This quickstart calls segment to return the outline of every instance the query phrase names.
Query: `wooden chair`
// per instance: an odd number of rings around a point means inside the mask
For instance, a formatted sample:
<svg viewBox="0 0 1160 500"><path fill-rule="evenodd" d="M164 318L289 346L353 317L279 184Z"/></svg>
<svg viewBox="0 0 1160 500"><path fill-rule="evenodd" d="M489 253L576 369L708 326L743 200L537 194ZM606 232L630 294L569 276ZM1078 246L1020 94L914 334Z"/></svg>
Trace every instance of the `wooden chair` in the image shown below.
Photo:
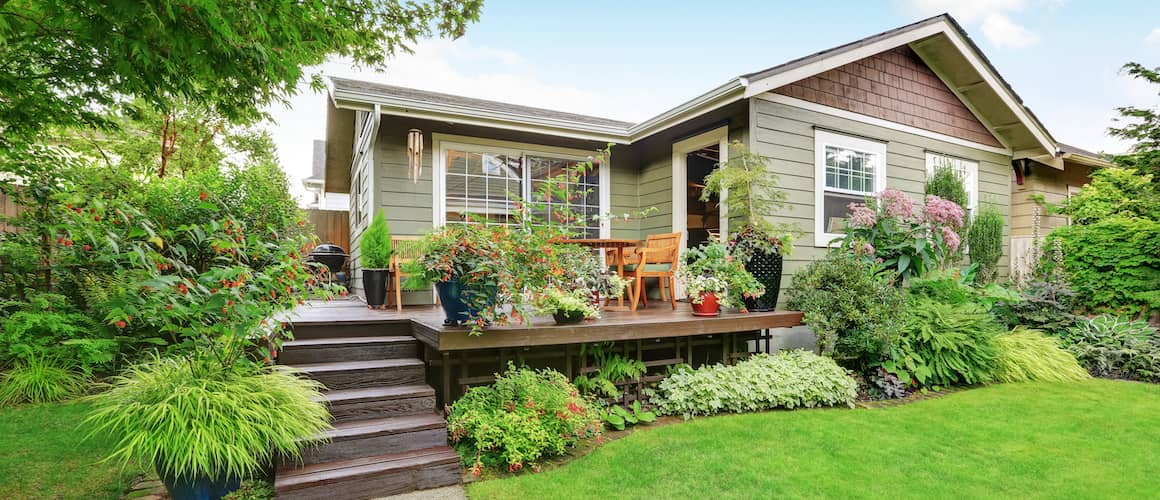
<svg viewBox="0 0 1160 500"><path fill-rule="evenodd" d="M392 255L390 260L389 269L392 275L393 294L397 311L402 311L402 282L404 277L410 273L404 273L403 266L423 256L422 255L419 242L420 236L392 236Z"/></svg>
<svg viewBox="0 0 1160 500"><path fill-rule="evenodd" d="M647 291L643 281L648 278L657 278L661 288L661 296L663 300L667 296L673 309L677 309L674 292L675 278L675 272L677 268L682 232L669 233L649 235L643 246L636 251L639 261L631 266L631 275L634 279L631 296L631 310L635 311L639 302L643 300L646 306L648 300L643 296Z"/></svg>

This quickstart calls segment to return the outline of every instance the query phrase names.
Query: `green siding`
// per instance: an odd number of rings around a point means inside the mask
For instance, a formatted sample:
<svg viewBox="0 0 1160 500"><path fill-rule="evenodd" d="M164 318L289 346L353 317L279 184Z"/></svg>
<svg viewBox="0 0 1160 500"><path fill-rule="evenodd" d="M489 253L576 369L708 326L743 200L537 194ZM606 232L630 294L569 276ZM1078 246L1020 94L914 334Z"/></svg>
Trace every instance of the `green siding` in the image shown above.
<svg viewBox="0 0 1160 500"><path fill-rule="evenodd" d="M925 152L929 150L979 161L979 202L998 206L1008 220L1004 233L1004 248L1008 248L1010 231L1010 157L1003 155L854 121L760 99L751 99L752 119L751 147L755 152L772 158L771 172L779 176L779 185L787 192L789 207L784 211L766 216L772 220L797 224L802 234L794 245L793 254L785 261L783 289L788 286L794 273L808 262L822 257L826 249L814 247L814 127L887 141L887 187L904 191L919 201L923 196L925 175ZM1005 274L1009 264L1006 253L997 266Z"/></svg>

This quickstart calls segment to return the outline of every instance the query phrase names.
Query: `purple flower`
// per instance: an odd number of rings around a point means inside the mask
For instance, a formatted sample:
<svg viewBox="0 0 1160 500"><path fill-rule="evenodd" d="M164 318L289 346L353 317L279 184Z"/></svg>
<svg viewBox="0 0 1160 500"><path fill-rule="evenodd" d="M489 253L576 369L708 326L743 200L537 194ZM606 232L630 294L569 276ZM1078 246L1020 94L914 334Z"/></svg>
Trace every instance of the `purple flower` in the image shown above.
<svg viewBox="0 0 1160 500"><path fill-rule="evenodd" d="M887 189L881 193L880 198L885 210L886 215L890 217L897 217L906 220L911 220L914 216L914 203L906 194L901 191L893 189Z"/></svg>
<svg viewBox="0 0 1160 500"><path fill-rule="evenodd" d="M924 211L924 216L926 221L932 223L950 226L954 228L962 227L963 223L964 211L958 204L944 199L935 195L928 195L926 198L926 205Z"/></svg>
<svg viewBox="0 0 1160 500"><path fill-rule="evenodd" d="M950 253L956 252L961 244L961 240L958 234L953 231L950 227L944 226L941 229L943 240L947 247Z"/></svg>
<svg viewBox="0 0 1160 500"><path fill-rule="evenodd" d="M858 228L870 228L876 225L877 221L877 214L874 210L862 203L850 203L848 206L851 216L850 226Z"/></svg>

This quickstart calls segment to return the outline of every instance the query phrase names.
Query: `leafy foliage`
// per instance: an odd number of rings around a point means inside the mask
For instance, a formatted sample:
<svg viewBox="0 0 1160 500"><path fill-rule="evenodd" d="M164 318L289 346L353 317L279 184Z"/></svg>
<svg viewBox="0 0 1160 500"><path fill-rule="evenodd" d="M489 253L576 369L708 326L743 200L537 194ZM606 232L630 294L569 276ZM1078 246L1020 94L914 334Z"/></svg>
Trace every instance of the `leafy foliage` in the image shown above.
<svg viewBox="0 0 1160 500"><path fill-rule="evenodd" d="M367 269L386 269L389 265L392 252L390 234L387 221L382 213L378 212L374 216L371 223L359 239L360 257L362 266Z"/></svg>
<svg viewBox="0 0 1160 500"><path fill-rule="evenodd" d="M85 420L95 434L109 434L117 438L117 444L109 459L121 461L138 460L146 465L156 465L159 474L168 477L186 477L199 476L245 478L258 471L277 456L298 457L311 438L327 428L330 416L321 400L319 383L301 377L283 368L237 366L224 370L220 364L208 359L159 358L130 368L124 376L115 378L109 391L93 396L95 411Z"/></svg>
<svg viewBox="0 0 1160 500"><path fill-rule="evenodd" d="M927 195L934 195L946 200L953 202L961 207L967 207L969 202L968 194L963 180L957 172L949 165L936 165L931 174L927 177L924 188Z"/></svg>
<svg viewBox="0 0 1160 500"><path fill-rule="evenodd" d="M903 293L893 285L896 276L890 271L877 273L872 264L844 252L831 252L824 259L812 262L795 274L789 289L788 307L804 312L804 321L817 335L819 348L823 351L832 350L832 356L844 366L862 372L875 363L887 358L899 328L904 309Z"/></svg>
<svg viewBox="0 0 1160 500"><path fill-rule="evenodd" d="M1091 171L1091 181L1082 188L1079 193L1073 194L1062 207L1050 207L1055 211L1071 217L1073 224L1082 225L1090 224L1114 217L1157 220L1157 211L1160 207L1160 192L1155 183L1160 173L1148 174L1134 168L1102 168Z"/></svg>
<svg viewBox="0 0 1160 500"><path fill-rule="evenodd" d="M881 363L884 369L919 386L944 386L960 384L976 384L991 381L998 351L995 336L1003 331L982 306L974 303L947 304L924 297L916 297L909 301L908 313L891 360Z"/></svg>
<svg viewBox="0 0 1160 500"><path fill-rule="evenodd" d="M851 203L849 207L851 212L850 223L840 246L868 262L876 263L882 268L896 271L901 279L906 280L914 276L922 276L933 270L945 268L956 261L961 239L959 233L964 226L964 210L957 204L934 195L927 195L925 206L919 209L904 192L887 188L877 199L871 198L865 203Z"/></svg>
<svg viewBox="0 0 1160 500"><path fill-rule="evenodd" d="M1065 283L1046 281L1037 281L1029 284L1018 297L1006 300L999 300L992 309L992 313L998 322L1010 329L1021 326L1042 331L1054 336L1059 336L1073 325L1078 319L1074 313L1074 294Z"/></svg>
<svg viewBox="0 0 1160 500"><path fill-rule="evenodd" d="M698 415L711 415L722 412L746 412L770 409L846 405L852 405L857 395L857 384L846 371L831 360L805 351L781 351L774 355L759 354L736 364L705 366L695 370L683 370L671 374L658 384L654 400L663 414L678 415L688 418Z"/></svg>
<svg viewBox="0 0 1160 500"><path fill-rule="evenodd" d="M577 314L581 315L585 318L594 318L599 317L599 311L593 303L591 294L586 289L580 289L570 292L566 292L558 288L549 288L545 293L537 298L535 304L538 312L551 315L560 314L571 316Z"/></svg>
<svg viewBox="0 0 1160 500"><path fill-rule="evenodd" d="M1102 315L1076 324L1063 335L1063 345L1095 376L1160 382L1160 333L1143 321L1132 321L1109 315Z"/></svg>
<svg viewBox="0 0 1160 500"><path fill-rule="evenodd" d="M655 421L657 416L654 412L648 411L643 409L639 400L634 400L631 405L627 408L617 405L613 405L601 411L601 415L602 419L607 426L616 430L623 430L628 426L632 426L643 423L650 423Z"/></svg>
<svg viewBox="0 0 1160 500"><path fill-rule="evenodd" d="M878 367L866 377L885 398L904 398L908 393L907 389L908 381L904 381L894 374L881 367Z"/></svg>
<svg viewBox="0 0 1160 500"><path fill-rule="evenodd" d="M271 500L275 498L275 492L273 484L265 480L246 480L241 483L239 489L224 496L222 500Z"/></svg>
<svg viewBox="0 0 1160 500"><path fill-rule="evenodd" d="M622 394L616 384L626 381L637 379L646 373L647 367L642 361L626 357L618 353L610 352L615 345L612 341L603 343L585 344L581 346L581 356L592 356L592 364L598 367L597 371L587 374L582 374L574 378L573 382L582 393L599 397L616 398Z"/></svg>
<svg viewBox="0 0 1160 500"><path fill-rule="evenodd" d="M997 336L998 354L994 370L994 382L1054 381L1059 382L1077 381L1089 378L1087 371L1082 368L1071 353L1061 348L1059 339L1036 330L1019 327L1009 333Z"/></svg>
<svg viewBox="0 0 1160 500"><path fill-rule="evenodd" d="M795 226L771 222L769 218L786 208L787 193L778 188L777 176L770 171L771 158L751 152L741 141L732 141L729 146L729 159L716 167L705 179L705 187L701 195L701 201L710 201L712 195L724 196L725 211L730 219L738 221L729 235L730 251L744 262L748 262L754 252L789 255L793 247L792 242L799 232Z"/></svg>
<svg viewBox="0 0 1160 500"><path fill-rule="evenodd" d="M509 363L508 370L497 377L492 386L472 388L450 407L448 418L449 439L473 474L479 475L485 467L503 467L510 472L517 472L527 466L536 467L539 459L563 454L582 439L599 435L602 427L599 414L560 373L552 370L535 371L525 368L518 368Z"/></svg>
<svg viewBox="0 0 1160 500"><path fill-rule="evenodd" d="M690 284L690 294L696 300L700 300L700 294L694 291L719 292L718 299L723 305L745 309L744 298L757 298L765 293L764 286L750 273L746 271L744 263L730 254L726 245L716 241L710 241L685 251L676 275Z"/></svg>
<svg viewBox="0 0 1160 500"><path fill-rule="evenodd" d="M1160 220L1132 219L1116 216L1088 224L1067 226L1055 229L1049 236L1050 242L1058 241L1062 248L1064 273L1075 292L1076 304L1084 309L1134 315L1146 315L1151 311L1160 310Z"/></svg>
<svg viewBox="0 0 1160 500"><path fill-rule="evenodd" d="M1144 173L1148 173L1160 179L1160 111L1154 108L1143 108L1131 106L1116 108L1121 120L1127 120L1131 122L1119 127L1111 127L1108 131L1109 135L1135 142L1127 154L1114 156L1114 161L1121 165L1133 167ZM1160 87L1160 67L1150 68L1135 62L1129 62L1123 66L1122 70L1131 76Z"/></svg>
<svg viewBox="0 0 1160 500"><path fill-rule="evenodd" d="M24 403L33 403L37 404L65 400L84 393L90 385L84 376L64 366L58 361L53 361L46 357L34 356L21 361L12 368L0 375L0 406Z"/></svg>
<svg viewBox="0 0 1160 500"><path fill-rule="evenodd" d="M978 273L981 283L987 283L995 281L998 275L997 264L1003 253L1003 229L1005 222L1005 218L999 209L991 205L984 205L971 223L967 238L971 262L978 265Z"/></svg>
<svg viewBox="0 0 1160 500"><path fill-rule="evenodd" d="M96 326L89 318L73 309L63 296L52 294L35 294L17 311L5 319L0 327L0 362L7 364L22 360L27 361L47 356L59 359L74 359L80 362L85 373L91 373L92 369L106 364L112 360L116 351L116 342L111 339L92 338L89 331ZM90 349L79 349L66 343L77 340L88 340ZM108 344L98 342L106 340Z"/></svg>

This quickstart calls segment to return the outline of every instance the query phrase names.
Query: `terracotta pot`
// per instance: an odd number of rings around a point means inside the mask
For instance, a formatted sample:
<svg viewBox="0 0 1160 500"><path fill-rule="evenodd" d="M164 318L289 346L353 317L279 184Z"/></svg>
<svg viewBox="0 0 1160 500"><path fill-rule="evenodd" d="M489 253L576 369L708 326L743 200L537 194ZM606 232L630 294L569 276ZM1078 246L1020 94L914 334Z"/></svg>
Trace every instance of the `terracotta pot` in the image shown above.
<svg viewBox="0 0 1160 500"><path fill-rule="evenodd" d="M692 306L694 316L701 316L710 317L719 315L720 305L719 305L717 296L712 292L703 292L701 295L701 304L693 303Z"/></svg>

